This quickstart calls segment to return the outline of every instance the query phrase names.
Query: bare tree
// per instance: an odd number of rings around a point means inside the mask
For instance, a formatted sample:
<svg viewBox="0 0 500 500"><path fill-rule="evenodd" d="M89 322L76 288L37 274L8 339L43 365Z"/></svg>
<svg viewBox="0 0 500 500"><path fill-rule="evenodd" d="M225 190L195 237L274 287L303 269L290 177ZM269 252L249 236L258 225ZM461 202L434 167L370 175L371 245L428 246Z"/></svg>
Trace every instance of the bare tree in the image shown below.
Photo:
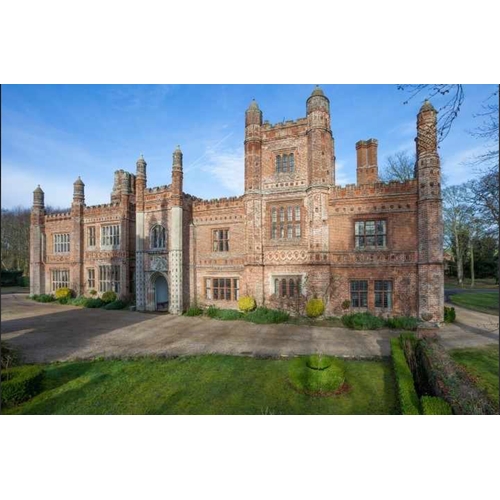
<svg viewBox="0 0 500 500"><path fill-rule="evenodd" d="M443 191L443 213L445 236L448 246L454 250L457 267L457 276L459 284L463 285L463 272L464 260L469 244L471 216L473 212L470 204L467 203L468 197L467 186L463 184L446 187Z"/></svg>
<svg viewBox="0 0 500 500"><path fill-rule="evenodd" d="M414 178L415 172L415 161L416 163L415 155L411 155L406 151L401 151L387 157L386 160L385 165L379 178L384 182L397 181L403 182Z"/></svg>
<svg viewBox="0 0 500 500"><path fill-rule="evenodd" d="M452 125L459 113L464 100L464 92L463 85L457 84L420 84L416 85L404 84L399 84L398 89L409 93L409 98L403 102L407 105L410 101L418 96L422 97L422 101L425 99L432 99L436 97L442 98L446 98L443 105L438 108L439 113L437 126L438 142L442 142L446 138L450 131Z"/></svg>

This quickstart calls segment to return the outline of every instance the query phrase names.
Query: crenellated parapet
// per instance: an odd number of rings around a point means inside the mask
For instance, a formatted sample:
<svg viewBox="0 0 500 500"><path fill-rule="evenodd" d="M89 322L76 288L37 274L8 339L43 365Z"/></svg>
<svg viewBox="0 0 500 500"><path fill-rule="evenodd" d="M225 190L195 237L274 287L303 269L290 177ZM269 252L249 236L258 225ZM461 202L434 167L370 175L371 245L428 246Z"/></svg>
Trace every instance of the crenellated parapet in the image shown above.
<svg viewBox="0 0 500 500"><path fill-rule="evenodd" d="M193 204L193 211L197 212L207 210L220 209L243 208L244 204L244 196L234 197L220 198L207 200L203 200L197 199Z"/></svg>
<svg viewBox="0 0 500 500"><path fill-rule="evenodd" d="M387 183L381 182L370 184L359 185L357 184L349 184L345 186L334 186L330 188L330 200L335 201L340 199L361 198L367 198L392 195L396 195L417 194L418 190L418 184L416 179L412 179L403 182L393 181Z"/></svg>

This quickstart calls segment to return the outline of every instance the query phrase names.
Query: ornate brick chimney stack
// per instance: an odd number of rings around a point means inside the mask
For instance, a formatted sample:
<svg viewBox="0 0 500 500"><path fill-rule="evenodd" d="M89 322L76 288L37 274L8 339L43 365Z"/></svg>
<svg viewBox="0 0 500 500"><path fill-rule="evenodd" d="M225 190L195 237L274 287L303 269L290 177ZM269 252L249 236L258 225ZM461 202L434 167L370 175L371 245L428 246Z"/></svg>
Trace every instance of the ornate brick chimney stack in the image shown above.
<svg viewBox="0 0 500 500"><path fill-rule="evenodd" d="M417 119L417 155L416 170L418 186L418 246L419 317L430 325L443 322L444 290L443 247L443 223L442 212L440 159L437 148L437 112L430 102L426 100L419 111Z"/></svg>
<svg viewBox="0 0 500 500"><path fill-rule="evenodd" d="M249 106L245 113L245 192L254 191L259 192L261 188L262 142L261 130L263 117L262 112L259 108L258 104L254 99Z"/></svg>
<svg viewBox="0 0 500 500"><path fill-rule="evenodd" d="M169 253L170 287L171 296L170 305L170 312L174 314L182 314L183 310L183 201L182 192L183 176L182 165L183 157L181 149L178 145L173 154L171 197Z"/></svg>
<svg viewBox="0 0 500 500"><path fill-rule="evenodd" d="M330 117L330 103L320 86L316 87L307 101L307 116L308 124L307 128L308 150L308 160L309 182L310 186L329 186L335 183L335 172L334 143L331 130Z"/></svg>
<svg viewBox="0 0 500 500"><path fill-rule="evenodd" d="M31 214L30 243L30 294L41 294L45 293L45 267L44 263L45 251L44 231L45 217L44 193L39 184L33 193L33 202Z"/></svg>
<svg viewBox="0 0 500 500"><path fill-rule="evenodd" d="M70 237L70 248L71 258L70 273L71 281L70 286L78 296L84 293L83 287L84 279L83 275L84 245L84 209L85 205L84 184L79 176L74 183L73 201L71 207L71 213L72 229Z"/></svg>
<svg viewBox="0 0 500 500"><path fill-rule="evenodd" d="M357 159L357 183L358 185L378 183L378 161L377 157L378 143L377 139L370 139L366 141L362 140L356 143Z"/></svg>
<svg viewBox="0 0 500 500"><path fill-rule="evenodd" d="M136 163L136 221L135 225L136 237L136 290L137 310L141 311L145 310L145 294L144 261L145 257L144 250L144 242L146 237L147 231L145 227L145 207L144 203L145 197L145 190L147 186L147 164L142 154Z"/></svg>

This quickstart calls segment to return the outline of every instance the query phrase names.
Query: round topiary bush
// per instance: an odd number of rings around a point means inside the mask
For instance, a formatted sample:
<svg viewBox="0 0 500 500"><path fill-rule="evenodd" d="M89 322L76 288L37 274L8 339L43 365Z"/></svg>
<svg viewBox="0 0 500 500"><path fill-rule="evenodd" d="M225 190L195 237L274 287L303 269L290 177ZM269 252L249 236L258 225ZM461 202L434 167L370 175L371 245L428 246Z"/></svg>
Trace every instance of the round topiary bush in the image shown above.
<svg viewBox="0 0 500 500"><path fill-rule="evenodd" d="M307 358L306 364L310 369L319 370L323 370L328 368L332 365L332 361L330 357L319 354L315 354L317 355L312 355Z"/></svg>
<svg viewBox="0 0 500 500"><path fill-rule="evenodd" d="M98 293L95 289L93 289L89 291L89 293L91 297L95 297Z"/></svg>
<svg viewBox="0 0 500 500"><path fill-rule="evenodd" d="M256 309L256 302L254 298L249 296L243 296L239 298L238 303L239 310L245 313L251 312L252 311Z"/></svg>
<svg viewBox="0 0 500 500"><path fill-rule="evenodd" d="M113 302L117 300L117 294L113 291L108 291L104 292L101 298L101 300L107 303L109 303Z"/></svg>
<svg viewBox="0 0 500 500"><path fill-rule="evenodd" d="M299 392L313 396L328 396L340 394L347 388L345 381L345 366L343 361L338 359L323 356L313 355L315 356L300 357L293 360L290 365L289 374L289 380L292 387Z"/></svg>
<svg viewBox="0 0 500 500"><path fill-rule="evenodd" d="M344 310L348 310L350 308L351 304L350 300L344 300L341 305L342 309Z"/></svg>
<svg viewBox="0 0 500 500"><path fill-rule="evenodd" d="M41 391L44 372L42 368L30 365L26 365L3 370L1 374L1 403L7 405L15 405L27 400L39 393Z"/></svg>
<svg viewBox="0 0 500 500"><path fill-rule="evenodd" d="M72 296L72 290L68 288L60 288L55 291L55 299L59 301L62 300L67 302Z"/></svg>
<svg viewBox="0 0 500 500"><path fill-rule="evenodd" d="M316 318L320 316L324 313L325 307L322 299L314 298L308 301L306 305L306 313L309 318Z"/></svg>

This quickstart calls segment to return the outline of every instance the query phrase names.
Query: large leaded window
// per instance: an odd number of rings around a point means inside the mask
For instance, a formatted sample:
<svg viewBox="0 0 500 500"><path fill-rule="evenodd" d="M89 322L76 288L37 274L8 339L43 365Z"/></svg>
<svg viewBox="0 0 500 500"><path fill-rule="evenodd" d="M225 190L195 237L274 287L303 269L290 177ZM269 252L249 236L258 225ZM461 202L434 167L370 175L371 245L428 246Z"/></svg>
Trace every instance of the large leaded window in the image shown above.
<svg viewBox="0 0 500 500"><path fill-rule="evenodd" d="M164 227L160 225L155 225L151 230L151 239L150 243L152 249L164 249L166 246L166 232Z"/></svg>
<svg viewBox="0 0 500 500"><path fill-rule="evenodd" d="M70 251L70 235L67 233L63 234L55 234L54 237L54 252L57 253L66 253Z"/></svg>
<svg viewBox="0 0 500 500"><path fill-rule="evenodd" d="M294 205L287 205L289 206L273 207L271 210L271 233L270 235L271 239L301 239L301 210L300 206Z"/></svg>
<svg viewBox="0 0 500 500"><path fill-rule="evenodd" d="M385 248L387 243L386 220L377 220L375 221L359 221L355 222L355 248Z"/></svg>
<svg viewBox="0 0 500 500"><path fill-rule="evenodd" d="M376 280L375 283L375 307L380 308L388 309L392 309L393 299L393 285L392 281L382 280Z"/></svg>
<svg viewBox="0 0 500 500"><path fill-rule="evenodd" d="M111 246L116 247L120 245L120 225L111 225L107 226L101 226L101 246Z"/></svg>
<svg viewBox="0 0 500 500"><path fill-rule="evenodd" d="M294 153L290 154L276 155L276 173L293 173L295 170L295 164Z"/></svg>
<svg viewBox="0 0 500 500"><path fill-rule="evenodd" d="M55 291L60 288L69 288L69 270L58 270L52 270L52 291Z"/></svg>
<svg viewBox="0 0 500 500"><path fill-rule="evenodd" d="M87 246L90 247L94 247L96 244L96 228L95 226L91 226L87 228Z"/></svg>
<svg viewBox="0 0 500 500"><path fill-rule="evenodd" d="M274 280L274 293L277 297L282 298L296 298L300 296L301 290L301 276L290 276L288 277L276 277Z"/></svg>
<svg viewBox="0 0 500 500"><path fill-rule="evenodd" d="M350 285L351 299L351 307L356 308L363 308L368 307L368 282L364 280L358 280L354 281L351 281Z"/></svg>
<svg viewBox="0 0 500 500"><path fill-rule="evenodd" d="M217 229L212 231L213 251L216 252L229 252L229 229Z"/></svg>
<svg viewBox="0 0 500 500"><path fill-rule="evenodd" d="M235 301L239 299L239 279L235 278L205 278L205 298L211 300L218 300Z"/></svg>
<svg viewBox="0 0 500 500"><path fill-rule="evenodd" d="M87 271L87 284L89 289L94 289L95 287L95 269L93 268L88 268Z"/></svg>
<svg viewBox="0 0 500 500"><path fill-rule="evenodd" d="M99 292L113 291L120 294L120 265L104 265L99 267Z"/></svg>

